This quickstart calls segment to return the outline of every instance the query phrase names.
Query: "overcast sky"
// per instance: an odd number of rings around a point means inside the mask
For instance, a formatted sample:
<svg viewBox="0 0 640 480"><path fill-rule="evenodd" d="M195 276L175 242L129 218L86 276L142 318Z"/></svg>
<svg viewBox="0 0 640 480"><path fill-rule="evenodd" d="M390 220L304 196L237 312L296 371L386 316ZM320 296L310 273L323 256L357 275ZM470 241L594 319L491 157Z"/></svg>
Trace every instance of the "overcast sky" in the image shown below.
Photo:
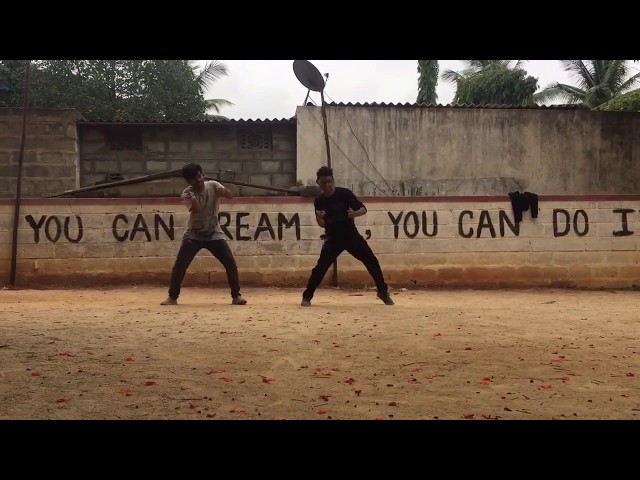
<svg viewBox="0 0 640 480"><path fill-rule="evenodd" d="M235 106L222 108L221 114L232 119L270 119L291 118L295 113L296 107L302 104L308 91L297 79L293 71L293 60L219 60L227 66L229 75L216 81L204 97L209 98L219 98L231 101ZM329 77L325 90L326 101L341 103L358 102L415 103L418 83L417 60L310 60L322 74L328 73ZM539 87L543 88L554 82L573 84L558 60L530 60L523 65L529 74L537 78ZM439 79L437 89L438 103L445 104L452 103L456 87ZM463 68L461 62L456 60L439 60L440 74L447 69L459 71ZM315 103L320 104L320 94L312 91L310 97Z"/></svg>

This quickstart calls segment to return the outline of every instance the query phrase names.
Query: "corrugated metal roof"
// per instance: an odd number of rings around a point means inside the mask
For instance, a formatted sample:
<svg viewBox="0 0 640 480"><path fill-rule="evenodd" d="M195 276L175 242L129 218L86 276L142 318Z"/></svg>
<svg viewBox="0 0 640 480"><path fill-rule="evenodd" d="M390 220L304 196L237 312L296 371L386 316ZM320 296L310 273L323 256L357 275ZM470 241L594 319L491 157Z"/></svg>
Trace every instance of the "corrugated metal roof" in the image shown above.
<svg viewBox="0 0 640 480"><path fill-rule="evenodd" d="M537 105L524 106L516 105L485 105L463 104L437 104L401 103L381 103L373 102L371 103L327 103L326 106L341 107L387 107L420 108L440 108L485 109L560 109L567 110L588 109L588 107L576 104Z"/></svg>
<svg viewBox="0 0 640 480"><path fill-rule="evenodd" d="M358 107L379 108L383 107L392 108L436 108L445 109L449 108L456 109L531 109L554 110L589 110L585 106L574 104L536 105L525 106L513 105L484 105L462 104L437 104L366 102L364 103L337 103L334 102L325 104L329 107ZM215 118L195 120L196 119L167 121L161 120L146 120L124 121L116 120L84 119L76 123L81 124L144 125L201 125L206 124L229 125L234 125L252 123L286 124L295 123L296 119L295 116L290 118L272 119L233 119Z"/></svg>
<svg viewBox="0 0 640 480"><path fill-rule="evenodd" d="M84 119L76 123L81 124L94 124L129 125L195 125L212 124L233 125L251 123L287 124L296 123L295 117L287 119L286 118L278 119L219 119L189 120L174 120L170 121L160 120L139 120L131 121L111 120L89 119Z"/></svg>

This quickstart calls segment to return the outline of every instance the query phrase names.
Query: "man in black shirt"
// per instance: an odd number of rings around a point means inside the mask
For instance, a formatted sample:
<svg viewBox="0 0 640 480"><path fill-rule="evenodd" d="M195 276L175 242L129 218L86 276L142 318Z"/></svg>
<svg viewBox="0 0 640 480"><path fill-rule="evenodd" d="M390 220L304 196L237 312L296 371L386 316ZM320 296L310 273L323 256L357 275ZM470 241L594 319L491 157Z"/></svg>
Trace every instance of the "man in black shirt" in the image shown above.
<svg viewBox="0 0 640 480"><path fill-rule="evenodd" d="M306 290L303 292L301 306L310 307L314 293L331 265L344 250L363 263L374 280L377 288L377 296L387 305L395 304L390 296L378 261L365 239L359 233L353 219L367 213L367 209L349 189L335 186L332 169L326 166L320 168L317 172L317 182L322 193L314 202L316 220L319 226L325 228L326 237L317 263L311 273Z"/></svg>

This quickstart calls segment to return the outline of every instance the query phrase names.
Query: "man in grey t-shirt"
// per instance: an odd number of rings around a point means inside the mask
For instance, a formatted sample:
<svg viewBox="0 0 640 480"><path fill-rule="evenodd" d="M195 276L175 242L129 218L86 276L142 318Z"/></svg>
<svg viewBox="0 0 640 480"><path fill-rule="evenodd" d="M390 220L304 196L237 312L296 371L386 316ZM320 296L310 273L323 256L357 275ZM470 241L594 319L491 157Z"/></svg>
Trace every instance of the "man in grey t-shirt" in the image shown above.
<svg viewBox="0 0 640 480"><path fill-rule="evenodd" d="M168 298L160 304L165 305L176 305L180 292L181 284L188 268L196 254L203 248L209 250L222 264L226 271L232 298L232 305L244 305L248 302L240 295L238 272L233 255L218 222L219 202L219 197L233 198L232 193L217 181L205 181L201 166L191 162L182 168L183 177L190 184L181 195L184 205L189 208L190 215L185 233L172 272Z"/></svg>

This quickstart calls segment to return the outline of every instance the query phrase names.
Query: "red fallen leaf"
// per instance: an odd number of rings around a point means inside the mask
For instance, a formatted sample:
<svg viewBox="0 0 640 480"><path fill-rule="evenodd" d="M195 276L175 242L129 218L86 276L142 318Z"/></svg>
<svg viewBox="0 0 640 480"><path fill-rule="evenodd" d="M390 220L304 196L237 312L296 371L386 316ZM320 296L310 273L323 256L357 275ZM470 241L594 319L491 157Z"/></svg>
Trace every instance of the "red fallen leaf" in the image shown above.
<svg viewBox="0 0 640 480"><path fill-rule="evenodd" d="M270 383L275 381L275 379L273 378L266 377L262 376L262 379L263 383L267 383L270 384Z"/></svg>
<svg viewBox="0 0 640 480"><path fill-rule="evenodd" d="M223 373L228 371L225 369L212 369L208 372L206 373L209 375L215 373Z"/></svg>
<svg viewBox="0 0 640 480"><path fill-rule="evenodd" d="M39 376L41 375L39 371L33 371L32 373L31 371L31 376Z"/></svg>
<svg viewBox="0 0 640 480"><path fill-rule="evenodd" d="M472 350L472 348L470 347L465 347L465 350Z"/></svg>
<svg viewBox="0 0 640 480"><path fill-rule="evenodd" d="M131 393L128 387L122 387L117 390L117 393L126 396L131 396Z"/></svg>
<svg viewBox="0 0 640 480"><path fill-rule="evenodd" d="M463 414L463 416L465 419L472 419L474 418L474 414L472 413L467 413Z"/></svg>
<svg viewBox="0 0 640 480"><path fill-rule="evenodd" d="M147 386L151 386L156 385L156 382L154 381L145 381L144 385Z"/></svg>
<svg viewBox="0 0 640 480"><path fill-rule="evenodd" d="M132 362L135 360L130 356L126 358L125 361L128 362Z"/></svg>
<svg viewBox="0 0 640 480"><path fill-rule="evenodd" d="M328 401L329 399L329 395L320 395L318 398L324 401Z"/></svg>
<svg viewBox="0 0 640 480"><path fill-rule="evenodd" d="M540 387L544 389L551 389L552 387L552 385L548 384L542 384Z"/></svg>
<svg viewBox="0 0 640 480"><path fill-rule="evenodd" d="M58 354L61 356L76 357L76 354L66 351L68 352L64 352Z"/></svg>
<svg viewBox="0 0 640 480"><path fill-rule="evenodd" d="M564 376L560 379L564 382L569 381L571 378L568 376Z"/></svg>
<svg viewBox="0 0 640 480"><path fill-rule="evenodd" d="M436 333L432 335L435 337L440 336L442 336L442 334L440 333Z"/></svg>
<svg viewBox="0 0 640 480"><path fill-rule="evenodd" d="M356 381L352 378L347 378L344 380L344 384L345 383L351 384L355 382Z"/></svg>
<svg viewBox="0 0 640 480"><path fill-rule="evenodd" d="M216 413L209 413L205 416L208 418L214 418L216 415Z"/></svg>
<svg viewBox="0 0 640 480"><path fill-rule="evenodd" d="M319 409L318 412L318 414L326 414L327 412L327 410L323 409Z"/></svg>
<svg viewBox="0 0 640 480"><path fill-rule="evenodd" d="M356 393L357 396L361 396L360 395L362 391L363 390L355 390L354 393Z"/></svg>
<svg viewBox="0 0 640 480"><path fill-rule="evenodd" d="M482 380L485 381L491 381L491 378L489 377L483 377Z"/></svg>
<svg viewBox="0 0 640 480"><path fill-rule="evenodd" d="M635 375L633 373L629 372L625 374L627 375L625 376L632 377Z"/></svg>
<svg viewBox="0 0 640 480"><path fill-rule="evenodd" d="M61 403L68 402L69 400L68 398L62 397L57 399L56 400L57 403Z"/></svg>
<svg viewBox="0 0 640 480"><path fill-rule="evenodd" d="M491 382L488 380L483 380L479 383L482 385L489 385Z"/></svg>
<svg viewBox="0 0 640 480"><path fill-rule="evenodd" d="M375 417L375 420L386 420L385 417L381 416L377 416L379 417Z"/></svg>
<svg viewBox="0 0 640 480"><path fill-rule="evenodd" d="M221 379L227 383L231 383L232 382L232 378L230 377L220 377L220 379Z"/></svg>

